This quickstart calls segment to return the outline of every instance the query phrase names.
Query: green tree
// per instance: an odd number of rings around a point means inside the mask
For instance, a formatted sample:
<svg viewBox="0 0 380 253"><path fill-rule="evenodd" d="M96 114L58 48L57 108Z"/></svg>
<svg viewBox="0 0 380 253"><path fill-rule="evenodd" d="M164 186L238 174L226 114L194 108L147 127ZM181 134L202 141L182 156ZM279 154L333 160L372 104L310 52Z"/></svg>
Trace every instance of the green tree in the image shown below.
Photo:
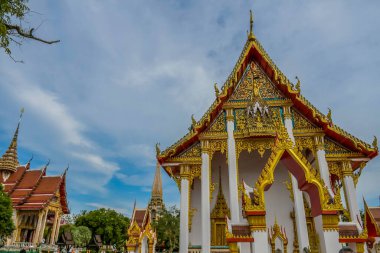
<svg viewBox="0 0 380 253"><path fill-rule="evenodd" d="M92 233L90 229L88 227L84 226L80 226L76 227L75 226L71 228L71 232L73 236L74 241L76 246L82 247L86 247L89 243L91 239L92 235Z"/></svg>
<svg viewBox="0 0 380 253"><path fill-rule="evenodd" d="M109 245L116 245L118 249L122 249L124 245L127 238L127 231L130 222L129 218L113 210L109 209L102 208L92 211L82 211L82 213L76 217L75 226L84 226L88 227L91 231L93 235L100 235L104 244Z"/></svg>
<svg viewBox="0 0 380 253"><path fill-rule="evenodd" d="M153 223L153 228L155 228L157 235L157 246L163 246L168 249L168 253L172 253L174 249L177 249L179 245L179 238L180 216L180 211L174 206L168 210L164 209L159 213L159 219Z"/></svg>
<svg viewBox="0 0 380 253"><path fill-rule="evenodd" d="M22 39L29 39L37 41L48 44L51 44L59 42L59 40L49 41L35 36L34 34L35 28L26 28L23 26L25 17L30 11L27 5L28 0L0 0L0 45L11 58L11 53L10 44L22 45Z"/></svg>
<svg viewBox="0 0 380 253"><path fill-rule="evenodd" d="M13 223L12 216L13 211L12 210L12 205L11 200L7 194L3 191L3 187L1 183L0 185L0 244L3 244L6 238L11 235L15 227Z"/></svg>

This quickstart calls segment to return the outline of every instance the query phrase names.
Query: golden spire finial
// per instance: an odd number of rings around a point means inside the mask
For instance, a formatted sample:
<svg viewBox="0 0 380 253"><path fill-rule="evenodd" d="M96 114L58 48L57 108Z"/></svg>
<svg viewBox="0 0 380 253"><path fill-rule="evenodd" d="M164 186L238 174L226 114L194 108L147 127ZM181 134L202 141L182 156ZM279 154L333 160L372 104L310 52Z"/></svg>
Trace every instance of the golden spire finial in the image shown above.
<svg viewBox="0 0 380 253"><path fill-rule="evenodd" d="M250 31L248 37L249 40L253 40L255 38L253 32L253 14L251 9L250 12Z"/></svg>
<svg viewBox="0 0 380 253"><path fill-rule="evenodd" d="M378 150L378 141L376 136L374 136L374 141L373 139L372 145L374 149Z"/></svg>
<svg viewBox="0 0 380 253"><path fill-rule="evenodd" d="M218 89L217 83L214 83L214 87L215 93L216 98L218 98L220 94L219 87Z"/></svg>
<svg viewBox="0 0 380 253"><path fill-rule="evenodd" d="M297 82L295 87L298 92L300 92L300 89L301 83L298 77L299 76L295 76L295 78L297 81Z"/></svg>
<svg viewBox="0 0 380 253"><path fill-rule="evenodd" d="M328 108L328 112L327 117L330 122L332 122L332 113L331 108Z"/></svg>

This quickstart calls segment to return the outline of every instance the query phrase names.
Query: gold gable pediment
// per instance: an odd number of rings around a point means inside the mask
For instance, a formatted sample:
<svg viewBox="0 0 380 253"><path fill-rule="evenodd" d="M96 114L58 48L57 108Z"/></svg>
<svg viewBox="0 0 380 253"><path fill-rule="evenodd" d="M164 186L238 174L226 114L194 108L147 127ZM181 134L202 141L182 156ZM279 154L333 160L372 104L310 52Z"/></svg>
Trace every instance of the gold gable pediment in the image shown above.
<svg viewBox="0 0 380 253"><path fill-rule="evenodd" d="M279 91L260 67L255 62L251 62L247 67L244 74L239 83L235 89L228 102L244 101L248 101L252 99L252 93L254 82L257 86L259 91L259 96L265 100L283 100L287 98Z"/></svg>
<svg viewBox="0 0 380 253"><path fill-rule="evenodd" d="M210 127L205 131L208 132L216 132L214 133L221 132L226 132L227 128L226 127L226 118L225 111L221 111L217 117L210 125Z"/></svg>

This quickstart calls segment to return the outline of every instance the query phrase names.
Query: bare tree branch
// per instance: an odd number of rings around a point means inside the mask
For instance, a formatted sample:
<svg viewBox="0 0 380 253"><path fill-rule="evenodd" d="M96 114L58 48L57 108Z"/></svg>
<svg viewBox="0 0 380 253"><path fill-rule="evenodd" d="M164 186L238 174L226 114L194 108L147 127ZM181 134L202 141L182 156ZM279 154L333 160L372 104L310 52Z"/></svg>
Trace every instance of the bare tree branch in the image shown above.
<svg viewBox="0 0 380 253"><path fill-rule="evenodd" d="M35 37L33 34L34 28L32 28L28 31L22 30L24 29L17 25L7 24L6 23L4 24L9 31L15 31L17 34L18 35L22 37L31 39L47 44L52 44L60 42L60 40L56 40L50 41L42 39L43 38Z"/></svg>

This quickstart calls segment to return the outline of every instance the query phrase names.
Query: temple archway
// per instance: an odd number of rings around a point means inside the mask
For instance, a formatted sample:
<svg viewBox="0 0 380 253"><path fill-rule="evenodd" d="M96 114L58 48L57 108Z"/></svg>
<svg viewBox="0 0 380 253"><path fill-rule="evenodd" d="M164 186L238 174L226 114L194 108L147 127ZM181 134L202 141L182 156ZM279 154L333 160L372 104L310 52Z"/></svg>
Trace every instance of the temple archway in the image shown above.
<svg viewBox="0 0 380 253"><path fill-rule="evenodd" d="M255 185L256 190L257 190L262 203L265 203L265 199L264 192L270 188L274 181L274 172L279 162L281 161L287 169L297 180L299 189L302 191L307 192L310 198L313 217L320 215L322 212L322 204L324 201L324 189L320 179L317 176L317 171L311 167L310 163L303 156L300 152L294 149L274 149L258 180Z"/></svg>

